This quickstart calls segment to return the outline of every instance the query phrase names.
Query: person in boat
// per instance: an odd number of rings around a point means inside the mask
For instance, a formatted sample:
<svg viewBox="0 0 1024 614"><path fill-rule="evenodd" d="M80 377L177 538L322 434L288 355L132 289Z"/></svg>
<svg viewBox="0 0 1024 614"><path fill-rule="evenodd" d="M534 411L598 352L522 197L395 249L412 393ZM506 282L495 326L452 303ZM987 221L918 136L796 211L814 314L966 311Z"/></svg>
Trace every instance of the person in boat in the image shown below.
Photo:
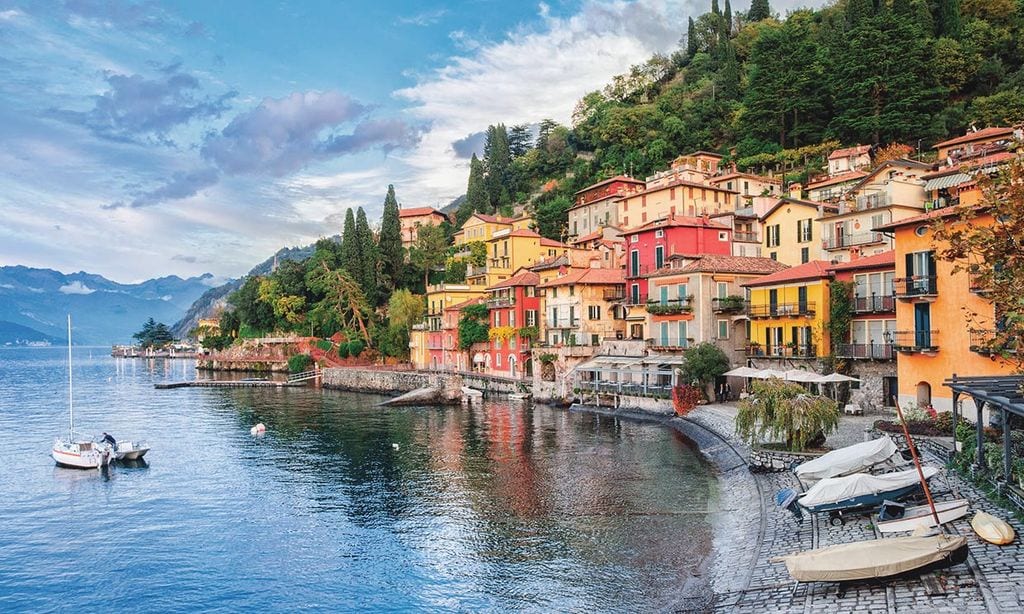
<svg viewBox="0 0 1024 614"><path fill-rule="evenodd" d="M101 441L102 443L106 443L112 446L112 447L116 447L116 442L115 438L108 433L104 432Z"/></svg>

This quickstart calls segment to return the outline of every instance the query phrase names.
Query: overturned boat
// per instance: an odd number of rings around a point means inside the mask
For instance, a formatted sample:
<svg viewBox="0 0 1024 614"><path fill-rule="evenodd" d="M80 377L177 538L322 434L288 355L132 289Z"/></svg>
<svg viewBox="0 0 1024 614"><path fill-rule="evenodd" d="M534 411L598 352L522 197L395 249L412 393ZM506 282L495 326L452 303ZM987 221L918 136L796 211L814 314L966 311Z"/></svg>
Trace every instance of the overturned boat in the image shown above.
<svg viewBox="0 0 1024 614"><path fill-rule="evenodd" d="M808 482L860 473L865 473L877 468L885 466L896 468L906 463L892 439L888 435L877 439L848 446L828 453L799 465L793 471L801 479Z"/></svg>
<svg viewBox="0 0 1024 614"><path fill-rule="evenodd" d="M934 518L938 517L939 524L944 524L965 516L968 512L969 502L965 499L958 499L949 501L935 502L933 511L932 506L926 505L907 507L901 504L889 501L884 502L881 507L876 525L881 533L886 533L906 531L913 531L920 528L929 528L937 526Z"/></svg>
<svg viewBox="0 0 1024 614"><path fill-rule="evenodd" d="M883 578L944 568L963 563L968 554L966 537L941 534L932 536L889 538L856 542L831 546L797 553L771 560L785 563L790 576L798 582L845 582Z"/></svg>
<svg viewBox="0 0 1024 614"><path fill-rule="evenodd" d="M776 503L794 513L798 518L802 518L802 510L811 513L829 512L832 524L836 525L843 524L842 513L848 511L875 508L887 500L897 501L921 489L922 485L917 469L878 475L862 473L841 477L822 479L801 495L792 489L786 489L776 494ZM923 479L928 480L939 472L938 467L922 467Z"/></svg>

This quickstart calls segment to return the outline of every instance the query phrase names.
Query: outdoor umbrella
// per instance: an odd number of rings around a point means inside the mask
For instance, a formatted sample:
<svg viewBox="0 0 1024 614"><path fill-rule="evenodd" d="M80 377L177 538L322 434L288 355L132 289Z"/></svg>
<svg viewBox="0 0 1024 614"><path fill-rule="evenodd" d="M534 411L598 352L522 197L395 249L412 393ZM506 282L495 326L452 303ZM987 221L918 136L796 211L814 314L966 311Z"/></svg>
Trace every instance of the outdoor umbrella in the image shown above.
<svg viewBox="0 0 1024 614"><path fill-rule="evenodd" d="M762 379L776 378L783 379L785 378L786 372L769 368L767 368L755 372L751 377Z"/></svg>
<svg viewBox="0 0 1024 614"><path fill-rule="evenodd" d="M821 375L815 372L799 369L790 369L785 372L785 379L789 381L804 383L815 382L820 381Z"/></svg>
<svg viewBox="0 0 1024 614"><path fill-rule="evenodd" d="M745 366L741 366L733 369L724 373L723 375L728 376L740 377L747 378L754 377L754 374L758 372L758 370Z"/></svg>

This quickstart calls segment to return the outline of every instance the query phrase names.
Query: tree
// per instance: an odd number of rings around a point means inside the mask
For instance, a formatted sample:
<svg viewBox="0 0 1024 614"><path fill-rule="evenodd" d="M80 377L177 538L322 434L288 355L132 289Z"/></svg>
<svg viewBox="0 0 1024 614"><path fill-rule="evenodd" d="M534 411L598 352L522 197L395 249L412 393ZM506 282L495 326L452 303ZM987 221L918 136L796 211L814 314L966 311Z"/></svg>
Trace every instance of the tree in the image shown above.
<svg viewBox="0 0 1024 614"><path fill-rule="evenodd" d="M461 227L467 219L477 212L483 213L488 210L487 189L484 180L485 168L474 152L470 164L470 171L465 200L456 212L456 226Z"/></svg>
<svg viewBox="0 0 1024 614"><path fill-rule="evenodd" d="M263 278L258 276L251 276L245 280L242 286L228 297L228 303L234 306L240 321L239 333L243 325L251 331L262 333L269 332L275 327L276 319L272 306L260 300L259 289Z"/></svg>
<svg viewBox="0 0 1024 614"><path fill-rule="evenodd" d="M749 21L754 22L760 21L771 17L771 9L768 0L752 0L748 14Z"/></svg>
<svg viewBox="0 0 1024 614"><path fill-rule="evenodd" d="M938 0L935 18L937 34L944 37L957 38L961 35L962 29L960 6L959 0Z"/></svg>
<svg viewBox="0 0 1024 614"><path fill-rule="evenodd" d="M358 280L361 275L361 258L359 252L359 240L355 226L355 216L353 211L350 207L346 211L343 229L342 241L340 251L341 266L354 278Z"/></svg>
<svg viewBox="0 0 1024 614"><path fill-rule="evenodd" d="M717 378L729 370L730 365L728 357L715 343L705 342L696 345L686 351L684 355L684 362L682 366L683 376L687 382L697 383L705 387L714 383Z"/></svg>
<svg viewBox="0 0 1024 614"><path fill-rule="evenodd" d="M753 395L740 402L735 422L737 434L749 444L759 444L767 438L778 442L781 437L786 448L791 451L804 451L808 443L826 436L837 428L839 417L838 407L835 402L827 398L810 394L799 384L772 378L753 382Z"/></svg>
<svg viewBox="0 0 1024 614"><path fill-rule="evenodd" d="M511 160L507 130L503 124L488 127L484 151L484 184L488 198L487 213L492 212L503 206L511 203L510 178L510 168Z"/></svg>
<svg viewBox="0 0 1024 614"><path fill-rule="evenodd" d="M163 323L157 323L151 316L144 324L141 330L133 335L134 339L138 340L143 348L161 348L173 342L174 338L168 326Z"/></svg>
<svg viewBox="0 0 1024 614"><path fill-rule="evenodd" d="M560 241L564 239L563 232L567 231L568 210L572 207L572 203L567 196L559 196L543 201L537 205L535 217L537 222L537 232L547 238Z"/></svg>
<svg viewBox="0 0 1024 614"><path fill-rule="evenodd" d="M369 344L370 340L367 328L367 321L371 308L360 286L347 271L341 268L332 269L323 261L319 267L311 271L307 279L312 289L324 297L310 311L309 315L314 325L331 334L340 330L356 330Z"/></svg>
<svg viewBox="0 0 1024 614"><path fill-rule="evenodd" d="M458 333L459 349L466 350L471 348L473 344L487 342L489 338L489 312L487 306L483 304L465 306L461 311L458 326Z"/></svg>
<svg viewBox="0 0 1024 614"><path fill-rule="evenodd" d="M698 43L696 35L696 31L694 21L691 15L688 20L686 47L687 58L692 58L697 53L698 47Z"/></svg>
<svg viewBox="0 0 1024 614"><path fill-rule="evenodd" d="M732 8L731 10L730 0L725 0L724 9L724 14L723 14L725 25L725 30L726 36L730 36L732 33L732 29L733 25L732 23L733 19Z"/></svg>
<svg viewBox="0 0 1024 614"><path fill-rule="evenodd" d="M532 146L532 137L529 125L523 124L513 126L509 131L508 136L509 149L512 159L518 158L526 154Z"/></svg>
<svg viewBox="0 0 1024 614"><path fill-rule="evenodd" d="M378 247L381 268L380 273L380 289L378 293L379 301L386 300L387 296L393 291L402 278L402 269L404 265L404 249L402 243L401 228L399 216L399 206L393 185L389 185L384 203Z"/></svg>
<svg viewBox="0 0 1024 614"><path fill-rule="evenodd" d="M369 226L364 210L360 206L356 212L355 230L359 252L358 274L354 276L360 284L366 297L375 301L378 295L378 275L379 259L376 242L372 231Z"/></svg>
<svg viewBox="0 0 1024 614"><path fill-rule="evenodd" d="M388 319L391 324L409 328L422 320L425 312L424 297L412 294L408 289L398 289L390 298L388 302Z"/></svg>
<svg viewBox="0 0 1024 614"><path fill-rule="evenodd" d="M431 271L439 267L445 263L447 245L442 228L428 225L419 227L416 242L410 251L410 263L423 273L424 285L424 291L429 285L429 275Z"/></svg>

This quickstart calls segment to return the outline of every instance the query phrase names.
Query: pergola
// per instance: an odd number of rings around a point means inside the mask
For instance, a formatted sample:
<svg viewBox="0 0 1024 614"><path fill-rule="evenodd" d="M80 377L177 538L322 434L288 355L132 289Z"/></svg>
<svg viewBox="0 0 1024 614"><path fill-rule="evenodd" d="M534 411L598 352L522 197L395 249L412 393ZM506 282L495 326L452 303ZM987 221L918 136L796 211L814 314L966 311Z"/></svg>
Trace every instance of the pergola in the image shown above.
<svg viewBox="0 0 1024 614"><path fill-rule="evenodd" d="M980 466L984 466L983 444L984 442L982 414L985 407L1000 411L1003 425L1003 478L1007 483L1011 483L1011 451L1010 414L1024 418L1024 394L1021 389L1024 384L1024 376L1019 375L1005 376L985 376L959 377L954 373L952 378L946 380L943 384L953 390L953 411L954 425L958 424L958 402L961 395L969 396L974 402L977 408L976 432L977 450L976 462ZM956 438L954 429L954 449Z"/></svg>

